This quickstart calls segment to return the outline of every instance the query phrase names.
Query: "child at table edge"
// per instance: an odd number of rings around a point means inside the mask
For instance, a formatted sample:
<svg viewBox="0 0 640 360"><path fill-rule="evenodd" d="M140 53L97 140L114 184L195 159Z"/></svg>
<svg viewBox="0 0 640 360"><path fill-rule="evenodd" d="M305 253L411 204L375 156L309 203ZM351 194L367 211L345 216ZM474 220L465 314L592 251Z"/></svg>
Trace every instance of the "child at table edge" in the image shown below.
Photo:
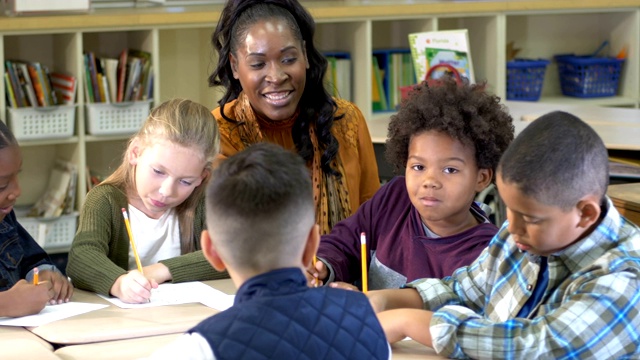
<svg viewBox="0 0 640 360"><path fill-rule="evenodd" d="M4 122L0 121L0 300L0 316L16 317L35 314L39 312L48 304L58 304L69 301L73 293L73 286L51 261L46 253L33 238L18 222L13 208L17 199L21 194L21 188L18 179L18 175L22 167L22 157L19 144L13 134ZM33 285L34 269L38 268L39 283Z"/></svg>
<svg viewBox="0 0 640 360"><path fill-rule="evenodd" d="M200 250L199 236L205 225L204 192L213 161L219 150L219 135L215 119L205 106L187 99L175 98L164 102L153 109L139 131L130 138L119 167L103 182L89 191L80 215L78 229L69 253L67 272L77 287L105 295L113 295L128 303L146 303L151 295L151 289L166 281L176 282L209 280L228 277L227 273L219 273L210 266ZM133 235L142 265L143 274L138 271L123 216L122 208L128 211Z"/></svg>
<svg viewBox="0 0 640 360"><path fill-rule="evenodd" d="M367 242L369 289L398 288L410 281L425 277L442 277L451 275L455 269L470 264L483 250L498 230L473 198L493 182L495 169L502 153L513 139L514 133L512 118L496 96L486 91L485 84L456 83L452 77L443 77L439 83L422 84L414 88L410 97L403 101L397 114L391 117L385 155L398 172L403 171L404 176L397 176L379 190L350 217L338 223L329 234L322 236L318 251L318 278L325 283L344 282L352 284L361 278L360 248L360 233L365 233ZM434 204L424 204L425 195L435 198Z"/></svg>

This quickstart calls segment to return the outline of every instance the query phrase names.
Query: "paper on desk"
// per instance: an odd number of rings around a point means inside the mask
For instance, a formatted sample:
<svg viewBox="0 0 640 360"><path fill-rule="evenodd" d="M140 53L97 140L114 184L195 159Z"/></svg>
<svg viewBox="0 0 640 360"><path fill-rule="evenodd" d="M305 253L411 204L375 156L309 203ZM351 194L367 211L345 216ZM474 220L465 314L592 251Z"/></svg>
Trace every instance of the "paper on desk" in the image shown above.
<svg viewBox="0 0 640 360"><path fill-rule="evenodd" d="M55 321L107 307L109 305L77 302L70 302L56 305L48 305L38 314L15 318L0 317L0 325L11 326L37 327Z"/></svg>
<svg viewBox="0 0 640 360"><path fill-rule="evenodd" d="M160 284L157 289L153 289L150 301L149 303L135 304L126 303L117 298L100 295L104 299L121 308L130 309L182 304L189 303L201 303L206 306L222 311L233 305L233 297L200 282L187 282L185 283L179 283L175 284L169 283Z"/></svg>

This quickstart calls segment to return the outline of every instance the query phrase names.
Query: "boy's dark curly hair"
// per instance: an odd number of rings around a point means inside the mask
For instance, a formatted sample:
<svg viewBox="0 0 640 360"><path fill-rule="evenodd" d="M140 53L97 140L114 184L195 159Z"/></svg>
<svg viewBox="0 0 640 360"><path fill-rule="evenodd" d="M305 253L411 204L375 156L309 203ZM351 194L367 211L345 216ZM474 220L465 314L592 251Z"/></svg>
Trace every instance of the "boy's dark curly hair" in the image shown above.
<svg viewBox="0 0 640 360"><path fill-rule="evenodd" d="M501 156L514 137L514 127L511 117L503 105L499 104L500 98L485 91L485 84L470 84L467 80L458 85L452 77L447 76L429 86L425 81L415 87L408 98L403 101L397 114L392 116L389 124L385 155L388 162L394 166L396 172L402 173L407 163L410 140L414 135L433 130L446 134L463 143L474 147L478 167L495 171Z"/></svg>

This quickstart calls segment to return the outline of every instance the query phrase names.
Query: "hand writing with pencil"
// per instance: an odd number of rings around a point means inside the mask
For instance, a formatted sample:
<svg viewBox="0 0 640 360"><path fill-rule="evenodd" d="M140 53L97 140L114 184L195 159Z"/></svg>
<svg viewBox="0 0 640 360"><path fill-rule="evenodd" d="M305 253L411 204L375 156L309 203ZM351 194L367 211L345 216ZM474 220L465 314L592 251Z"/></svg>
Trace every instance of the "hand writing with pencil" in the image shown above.
<svg viewBox="0 0 640 360"><path fill-rule="evenodd" d="M327 267L323 261L318 260L314 263L311 263L306 270L305 274L307 278L309 287L315 287L324 285L324 280L328 277L329 273Z"/></svg>
<svg viewBox="0 0 640 360"><path fill-rule="evenodd" d="M117 278L110 290L110 294L118 298L126 303L145 303L150 301L151 294L151 290L158 287L158 283L153 279L149 279L138 270L133 270Z"/></svg>
<svg viewBox="0 0 640 360"><path fill-rule="evenodd" d="M11 301L0 301L0 312L1 316L18 317L39 313L54 296L51 282L45 281L41 281L37 286L25 280L20 280L15 285L5 292L1 294Z"/></svg>

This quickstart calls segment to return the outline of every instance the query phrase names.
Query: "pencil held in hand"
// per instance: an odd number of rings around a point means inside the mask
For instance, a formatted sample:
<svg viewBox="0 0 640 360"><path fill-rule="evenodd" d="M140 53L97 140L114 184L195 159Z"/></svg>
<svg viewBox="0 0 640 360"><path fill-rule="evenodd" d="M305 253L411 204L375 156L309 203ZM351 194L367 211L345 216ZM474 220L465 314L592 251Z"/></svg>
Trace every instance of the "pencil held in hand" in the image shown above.
<svg viewBox="0 0 640 360"><path fill-rule="evenodd" d="M368 290L368 284L367 263L367 259L366 240L366 236L364 232L362 232L361 235L360 239L361 245L361 261L362 283L362 290L365 294Z"/></svg>
<svg viewBox="0 0 640 360"><path fill-rule="evenodd" d="M132 233L129 218L127 212L125 208L122 208L123 215L126 227L130 242L131 247L134 255L138 270L140 273L144 274L140 260L135 243Z"/></svg>
<svg viewBox="0 0 640 360"><path fill-rule="evenodd" d="M33 269L33 283L34 285L38 285L39 283L39 270L37 267Z"/></svg>

